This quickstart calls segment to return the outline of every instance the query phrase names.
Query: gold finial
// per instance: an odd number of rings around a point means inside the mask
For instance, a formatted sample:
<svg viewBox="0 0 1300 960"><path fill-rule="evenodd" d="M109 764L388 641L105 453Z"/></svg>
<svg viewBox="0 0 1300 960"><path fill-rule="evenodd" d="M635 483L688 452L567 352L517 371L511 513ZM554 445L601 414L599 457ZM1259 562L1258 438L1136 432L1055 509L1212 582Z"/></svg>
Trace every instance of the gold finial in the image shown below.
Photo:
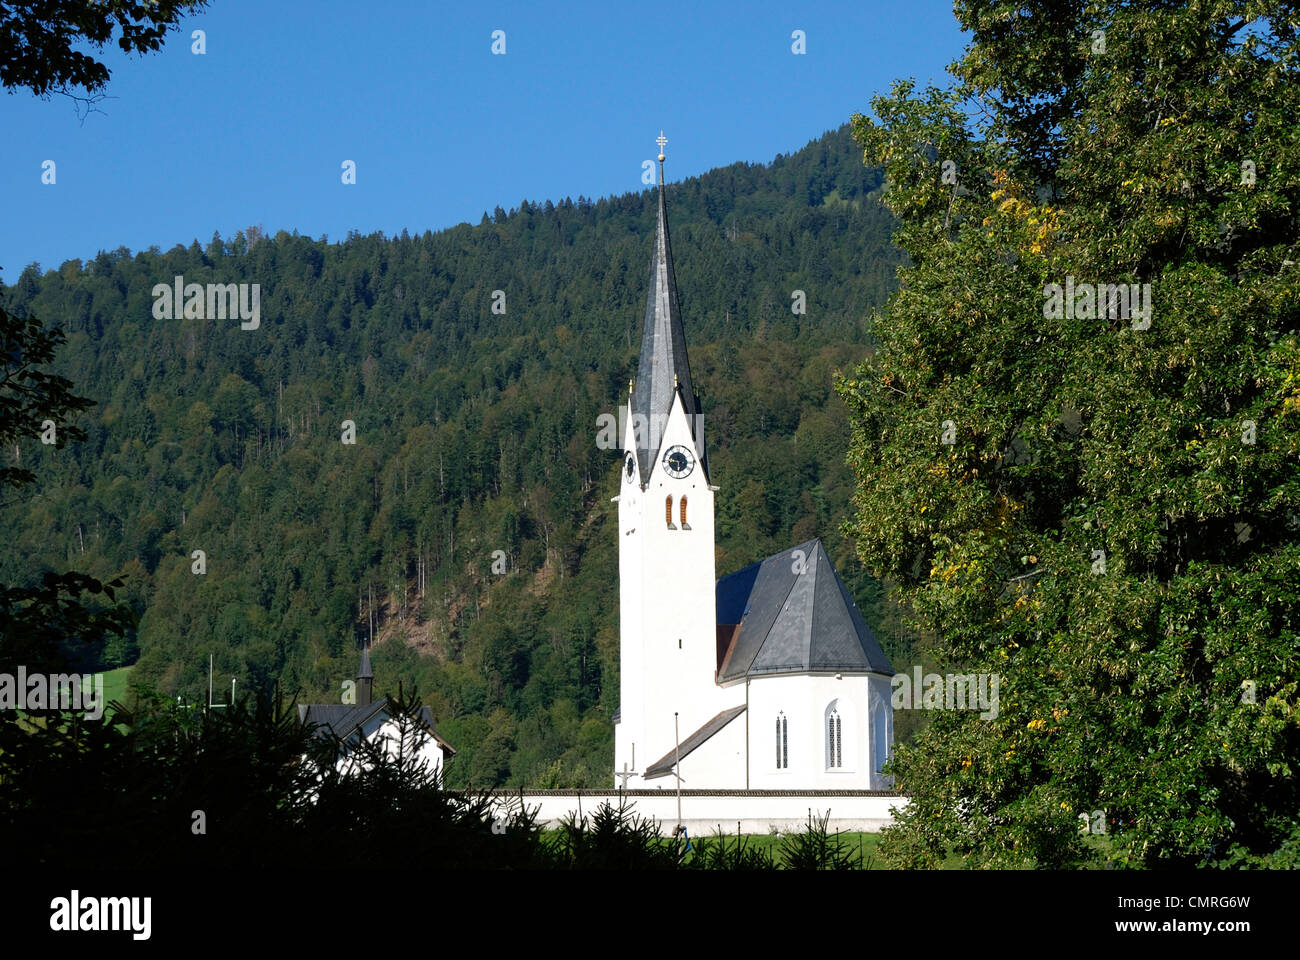
<svg viewBox="0 0 1300 960"><path fill-rule="evenodd" d="M666 157L663 151L667 141L661 129L660 134L656 141L660 148L660 152L658 156L658 160L661 164L665 161Z"/></svg>
<svg viewBox="0 0 1300 960"><path fill-rule="evenodd" d="M629 378L628 387L628 393L630 396L633 392L633 380Z"/></svg>
<svg viewBox="0 0 1300 960"><path fill-rule="evenodd" d="M674 377L674 390L678 389L679 385L678 380L678 376L675 372Z"/></svg>

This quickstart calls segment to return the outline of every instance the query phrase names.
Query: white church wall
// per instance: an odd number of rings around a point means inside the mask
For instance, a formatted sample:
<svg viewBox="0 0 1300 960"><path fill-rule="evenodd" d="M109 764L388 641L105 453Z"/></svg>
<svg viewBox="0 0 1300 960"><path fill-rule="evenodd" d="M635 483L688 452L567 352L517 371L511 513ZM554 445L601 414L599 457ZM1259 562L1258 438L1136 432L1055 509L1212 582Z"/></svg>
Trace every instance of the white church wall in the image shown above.
<svg viewBox="0 0 1300 960"><path fill-rule="evenodd" d="M645 653L642 640L644 613L642 585L644 580L644 559L638 535L644 525L644 498L639 486L639 468L629 405L624 436L628 438L628 446L624 451L624 460L630 454L634 459L634 469L630 478L624 468L618 500L619 532L620 630L620 720L615 725L615 770L640 771L655 758L647 756L644 732L644 708L645 686L643 681Z"/></svg>
<svg viewBox="0 0 1300 960"><path fill-rule="evenodd" d="M749 786L753 789L884 789L883 780L874 774L871 753L871 699L874 679L884 683L887 692L889 680L862 675L798 674L787 676L758 677L750 681L749 700L751 757ZM839 765L831 765L828 753L828 716L833 706L840 716L840 738ZM776 717L785 714L788 736L788 766L780 770L776 764Z"/></svg>
<svg viewBox="0 0 1300 960"><path fill-rule="evenodd" d="M615 771L627 767L640 771L672 750L676 736L683 740L722 710L743 701L743 691L738 695L715 685L716 629L713 492L709 489L679 396L663 428L662 441L645 491L640 490L638 478L624 479L620 494L620 600L625 616L621 616L621 647L639 650L621 658L623 677L620 700L621 719L616 732ZM695 461L693 471L683 479L669 476L662 463L663 454L674 445L687 447ZM687 528L682 527L680 506L683 495L687 498ZM665 500L672 497L671 526L665 514ZM624 554L640 554L623 565ZM640 786L639 778L629 781L629 786Z"/></svg>
<svg viewBox="0 0 1300 960"><path fill-rule="evenodd" d="M822 796L809 793L768 794L760 792L701 794L684 789L681 804L682 820L692 837L708 836L719 829L734 836L738 826L742 834L792 833L806 829L809 811L816 815L830 814L829 829L844 832L877 832L894 821L895 810L904 808L908 802L903 796L851 794ZM621 797L617 791L588 792L524 792L523 803L530 810L537 809L539 825L554 829L570 814L590 816L604 800L617 808ZM661 834L670 835L677 820L677 796L670 777L663 789L636 791L625 796L631 811L639 817L651 817L658 821ZM519 806L519 794L497 800L498 811L505 811L509 805Z"/></svg>
<svg viewBox="0 0 1300 960"><path fill-rule="evenodd" d="M683 787L689 789L745 789L745 715L741 714L702 745L681 761ZM663 789L667 785L676 790L676 779L672 775L646 782L644 786Z"/></svg>

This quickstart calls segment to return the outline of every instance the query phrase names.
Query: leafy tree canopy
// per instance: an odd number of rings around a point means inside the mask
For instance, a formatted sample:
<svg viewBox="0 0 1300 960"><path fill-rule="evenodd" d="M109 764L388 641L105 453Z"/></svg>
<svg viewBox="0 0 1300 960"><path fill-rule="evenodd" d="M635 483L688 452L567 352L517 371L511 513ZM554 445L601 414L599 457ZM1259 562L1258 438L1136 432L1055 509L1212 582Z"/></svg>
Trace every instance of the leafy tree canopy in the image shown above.
<svg viewBox="0 0 1300 960"><path fill-rule="evenodd" d="M115 39L122 52L143 54L159 50L168 32L177 26L182 16L206 7L206 0L52 0L21 0L0 5L0 84L12 92L23 87L40 97L56 92L74 96L77 89L95 95L107 85L111 72L103 62L75 48L86 44L99 51Z"/></svg>
<svg viewBox="0 0 1300 960"><path fill-rule="evenodd" d="M957 19L973 36L949 90L901 83L852 122L866 162L885 166L888 204L900 220L896 240L910 257L898 291L874 326L881 348L839 388L853 410L852 462L859 481L852 531L867 569L894 582L947 668L1001 676L998 716L947 711L896 758L897 783L913 802L883 846L898 864L933 864L953 847L988 865L1072 866L1099 856L1080 834L1080 816L1105 829L1118 864L1294 863L1300 839L1300 725L1296 716L1300 652L1300 358L1296 209L1300 199L1299 92L1295 6L1274 1L1158 5L977 2L957 3ZM1125 285L1129 312L1096 284Z"/></svg>

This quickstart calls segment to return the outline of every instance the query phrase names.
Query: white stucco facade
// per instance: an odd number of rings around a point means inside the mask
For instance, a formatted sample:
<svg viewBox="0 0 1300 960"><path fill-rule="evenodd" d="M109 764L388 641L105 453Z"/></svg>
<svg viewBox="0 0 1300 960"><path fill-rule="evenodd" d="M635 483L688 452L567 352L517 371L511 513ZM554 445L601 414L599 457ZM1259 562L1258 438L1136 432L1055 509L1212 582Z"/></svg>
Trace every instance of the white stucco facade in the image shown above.
<svg viewBox="0 0 1300 960"><path fill-rule="evenodd" d="M890 785L879 771L892 745L892 710L888 709L890 687L887 677L867 675L802 674L789 676L761 677L748 681L751 762L747 787L758 789L820 789L889 789ZM832 756L832 737L836 731L840 739L838 756ZM837 730L832 729L832 715L838 715ZM778 744L778 729L784 734Z"/></svg>
<svg viewBox="0 0 1300 960"><path fill-rule="evenodd" d="M675 397L665 422L633 425L629 409L624 458L632 458L633 470L624 469L618 501L620 558L620 719L615 728L615 770L642 771L673 747L677 735L684 738L725 708L743 703L744 691L721 688L714 681L717 648L714 593L714 491L709 487L680 397ZM647 487L640 487L636 428L663 432L659 450L687 449L694 463L688 476L673 478L660 456L651 468ZM644 785L640 775L627 780L630 787Z"/></svg>

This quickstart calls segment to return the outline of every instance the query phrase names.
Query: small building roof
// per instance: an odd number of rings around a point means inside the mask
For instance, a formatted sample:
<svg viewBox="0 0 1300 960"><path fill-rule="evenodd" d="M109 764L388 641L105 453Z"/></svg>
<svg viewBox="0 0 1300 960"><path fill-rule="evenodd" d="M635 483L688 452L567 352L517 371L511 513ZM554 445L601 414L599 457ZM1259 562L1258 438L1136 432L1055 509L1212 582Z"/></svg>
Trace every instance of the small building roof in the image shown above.
<svg viewBox="0 0 1300 960"><path fill-rule="evenodd" d="M312 734L316 737L332 736L345 741L351 737L368 721L381 711L387 712L388 698L383 697L369 704L354 705L338 704L313 705L298 704L298 715L301 723L318 725ZM457 751L435 731L431 709L424 705L420 711L420 719L433 737L449 755L454 755Z"/></svg>
<svg viewBox="0 0 1300 960"><path fill-rule="evenodd" d="M644 779L652 779L670 774L678 758L684 758L724 728L733 720L746 710L746 705L741 705L722 711L680 743L679 748L671 751L648 768L644 775Z"/></svg>
<svg viewBox="0 0 1300 960"><path fill-rule="evenodd" d="M717 623L720 627L736 625L724 649L720 650L717 679L719 683L761 676L816 672L893 674L894 670L830 560L820 539L813 539L717 580L716 594Z"/></svg>

